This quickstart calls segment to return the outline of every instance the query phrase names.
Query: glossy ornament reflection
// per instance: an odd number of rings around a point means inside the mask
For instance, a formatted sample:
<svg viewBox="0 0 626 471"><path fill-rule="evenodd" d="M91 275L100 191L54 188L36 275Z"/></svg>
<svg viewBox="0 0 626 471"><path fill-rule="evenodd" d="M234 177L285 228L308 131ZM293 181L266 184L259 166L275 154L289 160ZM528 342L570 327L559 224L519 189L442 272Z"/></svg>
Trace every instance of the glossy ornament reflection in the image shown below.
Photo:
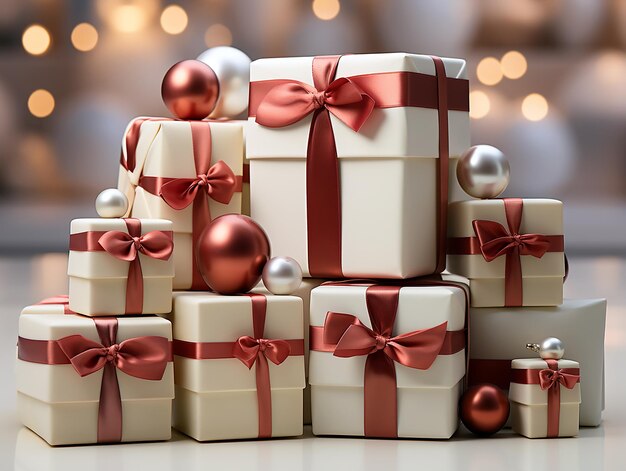
<svg viewBox="0 0 626 471"><path fill-rule="evenodd" d="M213 290L221 294L234 294L245 293L255 286L261 278L264 267L270 256L270 246L268 237L262 228L250 218L242 215L229 214L217 218L208 225L200 236L197 249L197 260L200 271L207 285Z"/></svg>
<svg viewBox="0 0 626 471"><path fill-rule="evenodd" d="M163 79L161 92L163 101L172 114L179 119L188 120L200 120L206 118L215 108L220 91L218 79L214 71L203 62L196 60L184 60L174 65L168 70Z"/></svg>
<svg viewBox="0 0 626 471"><path fill-rule="evenodd" d="M501 194L506 188L508 184L510 175L510 168L508 160L500 150L492 146L486 145L478 145L470 148L462 154L458 161L457 170L457 178L460 185L467 194L476 198L494 198Z"/></svg>
<svg viewBox="0 0 626 471"><path fill-rule="evenodd" d="M460 402L460 418L464 425L472 432L479 435L490 435L495 433L503 427L508 419L510 410L510 405L506 393L496 386L489 384L481 384L469 388L462 396Z"/></svg>

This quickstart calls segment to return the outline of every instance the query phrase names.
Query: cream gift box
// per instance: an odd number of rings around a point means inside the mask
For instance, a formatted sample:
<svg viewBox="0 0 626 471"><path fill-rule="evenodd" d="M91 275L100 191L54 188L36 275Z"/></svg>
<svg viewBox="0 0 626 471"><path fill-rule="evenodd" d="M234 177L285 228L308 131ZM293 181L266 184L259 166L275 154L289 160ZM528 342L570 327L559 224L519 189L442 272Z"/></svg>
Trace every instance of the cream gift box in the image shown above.
<svg viewBox="0 0 626 471"><path fill-rule="evenodd" d="M171 405L174 394L174 378L171 357L171 324L164 319L154 316L111 318L91 318L78 315L51 314L47 315L23 313L19 320L18 356L16 368L17 408L21 422L52 445L84 444L88 443L168 440L171 435Z"/></svg>
<svg viewBox="0 0 626 471"><path fill-rule="evenodd" d="M529 438L563 437L577 436L579 428L579 407L581 400L579 363L569 360L517 359L511 362L512 376L509 392L509 398L511 405L511 424L514 431Z"/></svg>
<svg viewBox="0 0 626 471"><path fill-rule="evenodd" d="M563 280L565 273L563 246L563 216L562 203L556 200L507 198L502 199L475 200L451 203L449 211L448 271L470 278L471 302L473 307L527 306L549 306L562 304L563 298Z"/></svg>
<svg viewBox="0 0 626 471"><path fill-rule="evenodd" d="M251 64L250 124L247 133L247 157L250 161L251 195L251 214L266 230L276 252L293 257L301 264L305 276L333 278L362 276L392 278L406 278L441 271L442 265L437 258L438 237L444 237L448 179L451 200L468 198L457 185L455 174L456 158L470 145L466 62L459 59L439 59L406 53L353 55L316 58L308 57L257 60ZM437 181L441 167L442 182ZM316 73L325 70L329 76Z"/></svg>
<svg viewBox="0 0 626 471"><path fill-rule="evenodd" d="M304 348L301 299L293 296L252 295L226 296L210 293L178 292L174 295L173 312L167 316L173 322L176 383L176 395L173 418L175 428L199 441L290 436L300 436L303 430ZM249 355L250 363L244 364L242 355L235 353L235 345L246 344L258 353ZM266 355L287 348L285 357L278 359Z"/></svg>
<svg viewBox="0 0 626 471"><path fill-rule="evenodd" d="M194 247L203 229L210 220L224 214L241 212L242 201L241 196L243 165L243 132L241 123L221 121L184 121L161 118L137 118L128 125L123 142L118 188L125 193L130 202L128 215L138 218L161 218L173 221L175 252L175 268L174 289L207 289L196 265Z"/></svg>
<svg viewBox="0 0 626 471"><path fill-rule="evenodd" d="M604 404L604 343L606 312L606 299L582 299L576 300L566 299L562 305L553 307L495 308L472 308L470 312L471 328L469 380L470 384L477 384L487 382L496 384L504 389L508 389L511 376L511 361L516 358L523 358L527 355L526 344L530 342L536 342L548 337L558 337L567 347L567 354L580 363L581 387L580 426L596 426L601 423Z"/></svg>
<svg viewBox="0 0 626 471"><path fill-rule="evenodd" d="M309 378L312 390L312 415L313 433L317 435L342 435L375 437L450 438L458 427L457 410L465 373L465 325L467 302L465 291L461 287L443 282L443 286L419 286L411 287L352 285L322 285L311 292L311 328ZM400 363L402 357L411 357L417 363Z"/></svg>
<svg viewBox="0 0 626 471"><path fill-rule="evenodd" d="M166 220L152 219L110 219L84 218L71 221L70 248L68 263L69 287L69 308L76 313L92 316L151 313L155 314L171 312L172 281L174 274L172 223Z"/></svg>

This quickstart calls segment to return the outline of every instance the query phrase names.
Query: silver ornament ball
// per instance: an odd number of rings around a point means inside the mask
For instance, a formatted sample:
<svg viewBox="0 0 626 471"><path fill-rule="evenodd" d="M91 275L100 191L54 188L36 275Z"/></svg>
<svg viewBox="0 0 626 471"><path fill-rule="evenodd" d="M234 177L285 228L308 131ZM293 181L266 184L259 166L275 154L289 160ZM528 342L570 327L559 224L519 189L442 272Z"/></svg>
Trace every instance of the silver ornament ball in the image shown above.
<svg viewBox="0 0 626 471"><path fill-rule="evenodd" d="M297 261L292 258L279 256L271 259L265 265L262 275L262 279L265 286L270 292L276 295L289 295L296 291L299 287L302 281L302 270Z"/></svg>
<svg viewBox="0 0 626 471"><path fill-rule="evenodd" d="M228 46L212 47L200 54L197 59L211 67L217 76L220 88L218 99L214 109L208 118L235 118L246 110L248 105L248 94L250 78L250 67L251 59L241 50Z"/></svg>
<svg viewBox="0 0 626 471"><path fill-rule="evenodd" d="M128 200L124 193L116 189L113 188L102 191L96 198L95 205L96 210L99 216L103 218L119 218L124 216L128 209Z"/></svg>
<svg viewBox="0 0 626 471"><path fill-rule="evenodd" d="M542 359L553 359L558 360L564 357L565 350L562 342L559 338L551 337L542 341L540 345L540 349L539 353Z"/></svg>
<svg viewBox="0 0 626 471"><path fill-rule="evenodd" d="M468 194L476 198L494 198L501 194L506 188L509 182L510 174L510 168L508 160L500 150L492 146L486 145L478 145L470 148L460 156L457 166L457 179L462 189Z"/></svg>

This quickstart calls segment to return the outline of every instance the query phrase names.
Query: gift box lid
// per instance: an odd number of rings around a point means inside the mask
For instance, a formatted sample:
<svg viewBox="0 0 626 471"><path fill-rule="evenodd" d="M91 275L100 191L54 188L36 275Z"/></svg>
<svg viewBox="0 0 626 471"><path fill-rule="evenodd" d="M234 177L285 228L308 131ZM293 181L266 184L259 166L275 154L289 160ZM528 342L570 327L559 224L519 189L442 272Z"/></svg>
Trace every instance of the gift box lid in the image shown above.
<svg viewBox="0 0 626 471"><path fill-rule="evenodd" d="M465 294L461 288L446 286L429 286L425 287L401 287L397 313L392 335L396 335L434 327L447 321L447 331L461 331L465 328L466 306ZM311 294L310 326L315 327L323 326L328 311L355 315L366 326L371 327L366 301L367 286L341 286L323 285L314 289ZM398 388L448 388L457 384L465 375L465 350L449 355L439 355L428 371L411 368L395 363ZM358 356L350 358L338 358L327 352L310 351L309 380L311 385L324 386L363 387L366 356Z"/></svg>
<svg viewBox="0 0 626 471"><path fill-rule="evenodd" d="M509 390L509 399L520 404L531 405L547 405L548 394L548 390L542 390L539 384L522 384L512 381ZM548 369L548 365L544 360L536 358L530 359L513 359L510 366L514 370L541 370ZM571 390L563 386L560 387L560 402L564 404L567 403L581 403L580 383L577 383ZM575 361L564 359L558 360L558 369L580 369L579 363Z"/></svg>
<svg viewBox="0 0 626 471"><path fill-rule="evenodd" d="M228 296L204 292L174 292L173 312L165 316L172 321L175 341L198 343L233 343L242 336L254 336L252 310L252 302L249 296L243 295ZM196 392L240 391L256 391L255 368L248 369L241 361L233 357L214 359L186 359L176 364L176 384ZM267 295L266 316L264 334L265 339L303 340L303 313L302 300L295 296L283 296ZM304 355L292 355L279 365L269 364L272 389L283 389L304 388ZM261 293L258 289L252 291Z"/></svg>
<svg viewBox="0 0 626 471"><path fill-rule="evenodd" d="M18 391L47 403L76 402L99 402L102 377L102 369L89 375L82 377L76 372L71 364L50 365L18 360L16 370L16 386ZM32 340L58 340L71 335L80 335L90 340L101 343L93 318L77 315L58 315L22 314L19 319L19 337ZM161 381L145 380L131 376L117 369L117 376L122 400L174 398L173 363L169 362ZM118 344L128 339L145 336L157 336L172 340L171 323L165 319L155 316L144 315L136 317L128 316L117 318L118 326L116 341Z"/></svg>
<svg viewBox="0 0 626 471"><path fill-rule="evenodd" d="M453 202L449 205L448 220L448 237L453 238L477 237L473 227L473 221L478 220L494 221L500 224L508 231L508 226L504 206L504 201L500 199L485 199ZM563 235L563 206L561 201L550 199L523 199L523 208L519 234ZM470 278L503 278L505 271L505 261L506 257L502 256L488 262L479 254L464 256L454 255L449 258L449 269L460 273ZM540 258L529 256L521 256L523 277L563 277L565 273L564 259L562 252L547 252Z"/></svg>
<svg viewBox="0 0 626 471"><path fill-rule="evenodd" d="M86 251L70 250L68 261L68 276L84 278L127 278L129 262L117 258L104 251ZM91 232L120 231L128 234L128 229L124 220L120 218L82 218L71 221L70 231L72 235L80 233ZM154 259L140 252L141 271L144 278L170 278L174 276L174 269L173 254L166 260ZM162 219L141 219L141 234L144 235L152 231L172 232L172 222Z"/></svg>
<svg viewBox="0 0 626 471"><path fill-rule="evenodd" d="M375 109L365 123L357 133L331 114L331 119L336 138L337 154L339 158L434 157L438 156L438 127L436 110L413 107L387 107ZM310 114L295 123L275 130L257 124L254 117L249 118L253 124L248 130L247 159L268 158L304 158L306 154L308 130L312 119ZM378 54L353 54L342 56L336 70L335 78L374 74L387 74L397 72L413 72L431 76L435 76L435 66L431 56L399 52ZM314 57L261 58L250 64L250 83L271 80L293 80L313 85L312 66ZM449 115L450 139L450 155L459 155L469 144L469 119L467 111L451 111ZM442 58L447 78L467 80L466 60L454 58ZM271 132L280 132L280 145L268 145L264 138L271 136ZM462 86L454 95L464 102L468 102L466 86ZM429 92L436 93L436 84L432 82ZM416 94L425 93L423 89L409 91ZM259 134L259 128L263 128L263 134ZM411 115L412 119L407 119L407 113Z"/></svg>

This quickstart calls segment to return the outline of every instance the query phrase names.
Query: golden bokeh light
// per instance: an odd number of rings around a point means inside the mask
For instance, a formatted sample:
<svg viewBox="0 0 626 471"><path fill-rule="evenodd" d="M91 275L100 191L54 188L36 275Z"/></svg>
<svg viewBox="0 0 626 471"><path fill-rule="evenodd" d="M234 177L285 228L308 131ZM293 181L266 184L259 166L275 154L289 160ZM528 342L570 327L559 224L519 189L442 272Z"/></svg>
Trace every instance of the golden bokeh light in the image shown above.
<svg viewBox="0 0 626 471"><path fill-rule="evenodd" d="M339 14L340 10L340 5L339 0L314 0L312 4L312 8L313 12L317 18L324 20L330 20L334 18Z"/></svg>
<svg viewBox="0 0 626 471"><path fill-rule="evenodd" d="M94 49L98 41L98 33L95 27L88 23L80 23L72 30L71 37L71 42L76 49L82 52L90 51Z"/></svg>
<svg viewBox="0 0 626 471"><path fill-rule="evenodd" d="M549 109L548 103L545 97L537 93L532 93L525 97L522 103L522 113L527 120L532 121L539 121L543 119L547 116Z"/></svg>
<svg viewBox="0 0 626 471"><path fill-rule="evenodd" d="M119 5L114 8L111 13L111 22L118 31L126 33L132 33L140 30L146 25L146 16L142 8L134 4L126 4L124 5Z"/></svg>
<svg viewBox="0 0 626 471"><path fill-rule="evenodd" d="M43 89L39 89L32 92L28 100L28 109L33 116L40 118L44 118L48 116L53 112L55 105L55 101L53 95L47 90Z"/></svg>
<svg viewBox="0 0 626 471"><path fill-rule="evenodd" d="M38 24L33 24L25 29L22 36L22 43L24 48L29 54L36 55L42 55L48 50L51 43L51 38L49 33L46 28Z"/></svg>
<svg viewBox="0 0 626 471"><path fill-rule="evenodd" d="M491 104L490 100L488 96L484 91L476 90L471 92L469 96L470 102L470 109L469 114L471 118L476 119L480 119L485 117L489 112L491 108Z"/></svg>
<svg viewBox="0 0 626 471"><path fill-rule="evenodd" d="M186 28L188 24L188 17L186 12L180 5L173 4L166 7L161 14L160 21L161 26L165 32L172 35L176 35L182 33Z"/></svg>
<svg viewBox="0 0 626 471"><path fill-rule="evenodd" d="M509 79L519 79L527 72L527 61L524 55L517 51L510 51L503 55L501 62L501 68L504 76Z"/></svg>
<svg viewBox="0 0 626 471"><path fill-rule="evenodd" d="M220 24L213 24L206 29L205 36L205 43L207 47L226 46L232 45L232 34L229 28L224 25Z"/></svg>
<svg viewBox="0 0 626 471"><path fill-rule="evenodd" d="M486 57L481 60L478 65L476 71L478 80L485 85L492 86L498 84L502 79L502 69L499 61L493 57Z"/></svg>

